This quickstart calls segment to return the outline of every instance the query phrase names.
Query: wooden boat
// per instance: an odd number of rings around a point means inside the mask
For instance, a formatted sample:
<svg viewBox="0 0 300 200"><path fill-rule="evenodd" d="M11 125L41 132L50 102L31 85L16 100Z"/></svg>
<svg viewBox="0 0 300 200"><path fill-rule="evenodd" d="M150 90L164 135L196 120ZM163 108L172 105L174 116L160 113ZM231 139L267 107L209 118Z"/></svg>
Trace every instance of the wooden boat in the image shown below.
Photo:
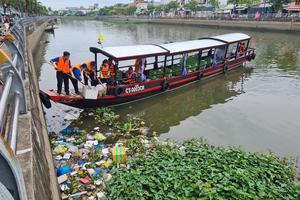
<svg viewBox="0 0 300 200"><path fill-rule="evenodd" d="M97 48L91 46L90 51L95 54L95 61L97 64L98 53L114 60L116 69L119 71L114 78L115 82L107 87L107 95L94 99L86 99L82 96L68 96L58 95L55 90L42 90L43 94L53 101L75 107L82 108L90 108L116 105L130 102L148 97L171 90L195 81L199 81L203 79L227 72L242 65L246 62L255 58L255 49L249 47L251 37L242 33L232 33L206 38L202 38L195 40L180 42L168 43L160 45L146 45L124 46ZM134 64L134 60L139 58L146 59L147 63L146 69L143 73L148 77L146 81L133 84L122 84L122 80L124 76L124 71Z"/></svg>

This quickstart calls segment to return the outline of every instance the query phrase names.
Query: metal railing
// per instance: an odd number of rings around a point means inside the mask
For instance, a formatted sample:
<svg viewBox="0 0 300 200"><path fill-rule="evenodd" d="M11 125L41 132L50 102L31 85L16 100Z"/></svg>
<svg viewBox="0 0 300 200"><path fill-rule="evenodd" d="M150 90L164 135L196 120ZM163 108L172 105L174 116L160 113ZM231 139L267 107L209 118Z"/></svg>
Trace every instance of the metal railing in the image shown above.
<svg viewBox="0 0 300 200"><path fill-rule="evenodd" d="M13 199L27 199L26 191L21 168L16 158L16 154L17 144L19 115L27 113L27 104L24 83L28 77L26 75L27 64L26 55L26 44L25 27L20 20L11 28L9 32L15 39L14 41L4 41L1 45L2 64L0 64L0 128L1 132L0 143L0 168L1 170L0 181L8 190L12 196Z"/></svg>

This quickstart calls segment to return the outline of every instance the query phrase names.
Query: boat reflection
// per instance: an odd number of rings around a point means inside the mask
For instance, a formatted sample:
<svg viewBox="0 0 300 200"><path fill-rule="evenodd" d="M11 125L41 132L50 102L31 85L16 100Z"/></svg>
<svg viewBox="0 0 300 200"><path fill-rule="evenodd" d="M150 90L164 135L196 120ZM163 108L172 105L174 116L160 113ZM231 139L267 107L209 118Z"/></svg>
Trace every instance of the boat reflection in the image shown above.
<svg viewBox="0 0 300 200"><path fill-rule="evenodd" d="M178 125L182 121L191 116L199 115L202 111L207 109L216 104L223 104L230 100L234 97L244 93L243 86L245 80L251 75L252 69L250 68L240 68L230 72L224 76L220 76L215 78L194 83L180 89L140 101L121 106L114 107L115 111L123 116L129 113L142 118L150 125L153 130L160 134L169 132L170 127Z"/></svg>

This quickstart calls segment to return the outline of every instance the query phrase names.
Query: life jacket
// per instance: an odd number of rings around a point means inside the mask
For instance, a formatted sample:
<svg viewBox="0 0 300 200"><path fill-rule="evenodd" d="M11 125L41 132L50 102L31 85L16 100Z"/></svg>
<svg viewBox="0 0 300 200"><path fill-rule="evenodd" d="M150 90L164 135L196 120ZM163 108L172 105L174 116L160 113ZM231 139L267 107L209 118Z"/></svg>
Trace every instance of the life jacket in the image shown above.
<svg viewBox="0 0 300 200"><path fill-rule="evenodd" d="M57 63L56 62L57 67L57 71L62 72L68 74L70 73L70 66L69 68L70 62L68 58L65 62L63 57L59 57L59 59Z"/></svg>
<svg viewBox="0 0 300 200"><path fill-rule="evenodd" d="M82 68L80 66L82 65L78 64L74 64L73 66L72 64L72 71L75 69L80 69L78 70L82 71Z"/></svg>
<svg viewBox="0 0 300 200"><path fill-rule="evenodd" d="M110 65L109 63L110 75L113 76L115 75L115 66L112 62Z"/></svg>
<svg viewBox="0 0 300 200"><path fill-rule="evenodd" d="M101 70L100 78L110 78L110 70L109 72L110 67L107 65L102 65Z"/></svg>
<svg viewBox="0 0 300 200"><path fill-rule="evenodd" d="M136 83L136 79L137 78L136 74L137 73L133 71L132 73L128 73L127 71L126 76L127 80L129 80L129 82L127 83L132 84ZM135 75L136 78L132 78L134 77L132 76Z"/></svg>

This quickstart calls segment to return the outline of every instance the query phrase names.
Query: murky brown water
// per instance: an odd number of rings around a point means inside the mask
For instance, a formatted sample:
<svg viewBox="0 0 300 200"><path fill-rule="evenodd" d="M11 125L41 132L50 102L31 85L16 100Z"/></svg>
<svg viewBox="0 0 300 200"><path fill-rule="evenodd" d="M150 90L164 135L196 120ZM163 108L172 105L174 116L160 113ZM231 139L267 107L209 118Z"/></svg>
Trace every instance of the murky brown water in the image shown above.
<svg viewBox="0 0 300 200"><path fill-rule="evenodd" d="M300 39L298 35L267 32L269 33L242 31L253 36L252 46L257 49L257 59L245 67L216 78L192 84L179 90L161 95L145 100L114 108L115 111L121 114L130 113L137 115L145 119L159 135L163 139L169 138L177 140L198 137L203 137L213 144L242 146L246 150L263 152L272 151L280 155L298 157L300 154ZM69 50L72 54L71 58L73 63L81 62L94 57L87 49L91 46L97 46L97 38L100 32L106 36L105 46L149 43L162 43L168 41L176 41L193 39L230 32L236 32L236 30L230 30L210 29L186 26L138 24L114 24L96 21L82 21L68 20L62 22L54 35L45 35L45 39L49 40L44 53L44 59L48 60L53 57L61 54L63 50ZM47 111L48 126L50 130L60 130L63 126L63 117L69 108L55 103L53 108ZM55 72L48 64L43 64L38 72L40 79L40 88L56 88ZM97 126L91 118L86 118L84 128Z"/></svg>

